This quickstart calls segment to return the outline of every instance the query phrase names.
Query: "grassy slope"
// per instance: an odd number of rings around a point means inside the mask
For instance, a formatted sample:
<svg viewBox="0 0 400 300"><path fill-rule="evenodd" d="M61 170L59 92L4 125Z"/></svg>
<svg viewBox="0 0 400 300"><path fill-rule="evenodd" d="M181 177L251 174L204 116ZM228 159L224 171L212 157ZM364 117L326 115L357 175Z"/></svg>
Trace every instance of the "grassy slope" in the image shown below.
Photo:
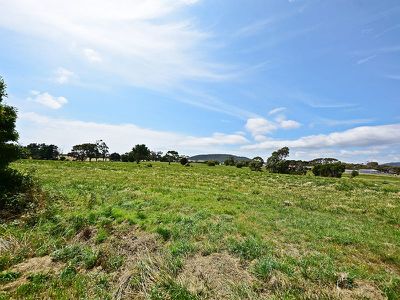
<svg viewBox="0 0 400 300"><path fill-rule="evenodd" d="M340 273L347 273L349 288L355 282L367 282L379 288L381 292L391 299L398 299L400 290L400 178L376 176L360 176L354 179L336 179L270 174L264 172L254 173L247 168L239 169L234 167L195 165L191 167L153 163L153 167L146 167L145 163L138 165L131 163L91 163L22 161L13 165L17 169L26 171L33 168L45 190L54 196L54 207L42 217L30 222L35 226L20 224L2 225L0 233L6 240L15 240L18 246L12 251L3 251L0 261L0 267L10 271L13 265L28 257L52 255L74 240L74 236L88 226L95 227L97 244L104 243L119 231L126 230L127 226L135 225L145 232L158 232L163 248L177 267L168 270L170 283L155 282L146 296L156 299L159 292L161 298L181 299L204 298L205 294L190 292L185 287L175 282L185 261L196 254L228 253L241 259L241 266L255 278L248 293L232 295L237 298L254 297L299 298L320 292L320 297L336 297L334 291ZM112 295L114 287L106 282L113 280L106 274L101 278L93 277L90 272L73 271L75 278L66 283L62 276L69 267L79 264L68 257L63 260L68 264L60 274L37 282L32 280L15 291L2 294L6 298L10 296L45 295L52 289L54 297L61 297L57 291L68 291L74 297L84 297L89 288L93 297L106 298ZM90 247L83 250L84 269L91 270ZM279 279L280 284L271 284L271 278ZM184 290L177 294L176 289Z"/></svg>

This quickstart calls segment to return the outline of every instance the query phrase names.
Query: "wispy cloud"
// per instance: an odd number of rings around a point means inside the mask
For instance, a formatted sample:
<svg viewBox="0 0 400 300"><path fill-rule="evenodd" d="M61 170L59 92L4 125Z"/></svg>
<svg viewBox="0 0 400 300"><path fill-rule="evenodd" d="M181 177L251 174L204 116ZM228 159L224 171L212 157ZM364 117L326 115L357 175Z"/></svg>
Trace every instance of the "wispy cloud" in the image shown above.
<svg viewBox="0 0 400 300"><path fill-rule="evenodd" d="M272 115L283 112L284 111L288 108L285 107L279 107L275 108L269 111L268 114L268 115Z"/></svg>
<svg viewBox="0 0 400 300"><path fill-rule="evenodd" d="M372 123L376 120L371 118L361 119L355 119L339 120L331 119L321 118L321 123L322 123L329 126L333 126L350 125L356 125Z"/></svg>
<svg viewBox="0 0 400 300"><path fill-rule="evenodd" d="M375 38L379 38L388 33L395 30L400 29L400 24L397 24L393 26L387 28L381 32L375 35Z"/></svg>
<svg viewBox="0 0 400 300"><path fill-rule="evenodd" d="M309 94L302 92L296 92L289 95L288 94L289 97L302 102L312 108L321 109L343 109L354 108L358 106L358 104L346 101L339 101L334 99L330 99L325 97L321 97Z"/></svg>
<svg viewBox="0 0 400 300"><path fill-rule="evenodd" d="M55 72L55 76L54 80L58 83L61 84L65 84L69 82L74 76L75 75L74 72L71 71L67 69L60 67Z"/></svg>
<svg viewBox="0 0 400 300"><path fill-rule="evenodd" d="M238 29L233 35L234 37L238 37L251 36L256 34L265 29L267 26L275 23L282 18L278 18L274 17L276 18L272 18L261 20L259 20L250 24L244 26Z"/></svg>
<svg viewBox="0 0 400 300"><path fill-rule="evenodd" d="M377 55L373 55L366 57L357 61L356 63L359 65L363 64L377 57Z"/></svg>
<svg viewBox="0 0 400 300"><path fill-rule="evenodd" d="M204 51L210 43L210 34L204 32L195 25L193 21L184 18L180 12L186 7L193 5L199 1L191 0L162 0L144 1L136 0L128 1L122 0L110 1L104 0L94 1L62 0L55 2L51 0L44 0L39 2L32 0L16 0L14 1L2 1L2 17L0 21L0 27L38 37L51 43L53 52L58 52L70 55L74 53L77 63L81 59L91 61L93 66L81 64L85 68L93 67L95 71L100 71L110 75L119 77L124 83L151 88L164 88L178 85L185 81L196 80L223 80L230 78L228 73L232 70L221 64L215 63L208 51Z"/></svg>
<svg viewBox="0 0 400 300"><path fill-rule="evenodd" d="M68 103L68 101L65 97L59 96L61 97L57 97L53 96L47 92L42 93L38 91L31 91L32 96L27 99L28 101L32 101L53 109L59 109L64 105Z"/></svg>
<svg viewBox="0 0 400 300"><path fill-rule="evenodd" d="M85 48L84 50L83 48L83 53L85 57L86 57L89 62L96 63L100 63L102 60L102 58L98 52L90 48Z"/></svg>

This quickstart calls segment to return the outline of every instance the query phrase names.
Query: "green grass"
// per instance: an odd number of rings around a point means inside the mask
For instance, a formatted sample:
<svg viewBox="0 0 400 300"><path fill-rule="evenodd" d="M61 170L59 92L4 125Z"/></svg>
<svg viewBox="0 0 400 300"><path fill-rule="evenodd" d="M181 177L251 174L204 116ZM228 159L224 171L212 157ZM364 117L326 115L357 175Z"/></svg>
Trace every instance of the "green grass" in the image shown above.
<svg viewBox="0 0 400 300"><path fill-rule="evenodd" d="M0 237L17 241L17 248L0 253L0 267L6 272L11 272L13 266L31 257L49 255L55 260L65 264L65 269L43 281L30 281L15 291L7 292L5 297L51 298L85 298L85 293L90 293L91 298L111 298L117 287L109 282L108 274L123 269L129 258L119 253L105 254L103 247L113 243L124 232L136 228L142 232L157 235L167 263L156 268L161 275L145 284L139 284L148 277L140 276L137 285L148 290L146 297L151 299L213 299L205 292L195 294L177 280L186 260L196 255L209 255L213 253L226 253L240 260L240 266L254 276L254 283L245 294L262 297L262 291L266 289L277 299L307 298L307 289L321 289L321 296L328 289L335 290L339 273L347 273L356 282L370 282L390 299L399 299L400 291L400 177L361 175L355 178L320 178L308 175L302 176L271 174L264 172L252 172L247 168L242 168L196 164L189 168L176 164L153 163L150 169L145 164L96 162L19 161L12 166L21 171L35 169L35 176L51 198L51 204L46 211L27 220L3 224L0 228ZM75 240L76 236L88 227L93 231L94 245ZM272 276L284 277L283 283L273 288L269 286ZM231 299L246 298L239 293ZM99 266L104 266L101 274L95 270ZM13 276L4 276L3 281L12 280ZM239 282L236 289L241 290Z"/></svg>

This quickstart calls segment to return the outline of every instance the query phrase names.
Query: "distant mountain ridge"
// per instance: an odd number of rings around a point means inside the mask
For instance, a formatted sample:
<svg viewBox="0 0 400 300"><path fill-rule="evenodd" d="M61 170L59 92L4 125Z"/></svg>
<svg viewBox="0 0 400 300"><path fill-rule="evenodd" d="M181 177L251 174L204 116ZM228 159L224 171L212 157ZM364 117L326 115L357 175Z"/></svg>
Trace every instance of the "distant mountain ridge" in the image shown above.
<svg viewBox="0 0 400 300"><path fill-rule="evenodd" d="M250 159L246 157L238 156L227 154L202 154L200 155L196 155L188 158L190 162L191 161L207 161L212 160L221 162L221 163L228 159L228 158L233 157L235 161L245 161L250 160Z"/></svg>
<svg viewBox="0 0 400 300"><path fill-rule="evenodd" d="M383 165L395 167L400 167L400 162L389 162L391 163L386 163Z"/></svg>

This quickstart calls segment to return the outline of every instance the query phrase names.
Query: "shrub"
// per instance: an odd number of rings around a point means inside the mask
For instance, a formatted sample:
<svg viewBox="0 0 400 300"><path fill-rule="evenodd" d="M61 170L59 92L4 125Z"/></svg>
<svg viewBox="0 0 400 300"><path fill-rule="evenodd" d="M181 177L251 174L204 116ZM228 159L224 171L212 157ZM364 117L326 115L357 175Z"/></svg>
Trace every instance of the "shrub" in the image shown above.
<svg viewBox="0 0 400 300"><path fill-rule="evenodd" d="M29 208L33 208L38 200L37 197L34 197L34 182L32 176L28 175L24 175L10 168L5 169L0 171L0 210L5 210L9 212L16 213L20 213Z"/></svg>
<svg viewBox="0 0 400 300"><path fill-rule="evenodd" d="M180 160L181 165L186 165L188 163L188 159L186 157L182 157Z"/></svg>
<svg viewBox="0 0 400 300"><path fill-rule="evenodd" d="M19 213L28 208L36 198L33 195L33 179L29 176L25 176L18 172L7 167L10 163L21 157L21 148L16 143L18 139L18 134L15 128L15 125L17 117L17 112L15 108L4 104L3 100L7 97L5 81L0 76L0 180L0 212L4 212L7 210L12 213Z"/></svg>
<svg viewBox="0 0 400 300"><path fill-rule="evenodd" d="M61 161L65 161L66 159L66 157L65 156L61 156L59 160Z"/></svg>
<svg viewBox="0 0 400 300"><path fill-rule="evenodd" d="M241 168L246 166L246 163L243 161L239 161L236 163L236 167L239 168Z"/></svg>
<svg viewBox="0 0 400 300"><path fill-rule="evenodd" d="M261 169L262 171L263 161L253 159L249 162L249 166L250 170L255 171L261 171Z"/></svg>
<svg viewBox="0 0 400 300"><path fill-rule="evenodd" d="M351 173L351 178L353 178L359 175L359 172L357 170L353 170Z"/></svg>
<svg viewBox="0 0 400 300"><path fill-rule="evenodd" d="M330 177L335 177L340 178L345 170L345 165L340 162L336 162L338 163L319 164L315 165L312 171L313 172L315 176Z"/></svg>
<svg viewBox="0 0 400 300"><path fill-rule="evenodd" d="M290 174L301 175L305 175L307 172L307 170L303 162L303 161L290 160L288 166L287 173Z"/></svg>
<svg viewBox="0 0 400 300"><path fill-rule="evenodd" d="M121 161L121 155L117 153L111 153L109 157L109 160L112 161Z"/></svg>
<svg viewBox="0 0 400 300"><path fill-rule="evenodd" d="M229 166L235 166L235 164L236 164L234 159L232 156L230 157L224 161L224 165Z"/></svg>
<svg viewBox="0 0 400 300"><path fill-rule="evenodd" d="M216 164L216 162L214 161L207 161L207 165L210 166L215 166Z"/></svg>

